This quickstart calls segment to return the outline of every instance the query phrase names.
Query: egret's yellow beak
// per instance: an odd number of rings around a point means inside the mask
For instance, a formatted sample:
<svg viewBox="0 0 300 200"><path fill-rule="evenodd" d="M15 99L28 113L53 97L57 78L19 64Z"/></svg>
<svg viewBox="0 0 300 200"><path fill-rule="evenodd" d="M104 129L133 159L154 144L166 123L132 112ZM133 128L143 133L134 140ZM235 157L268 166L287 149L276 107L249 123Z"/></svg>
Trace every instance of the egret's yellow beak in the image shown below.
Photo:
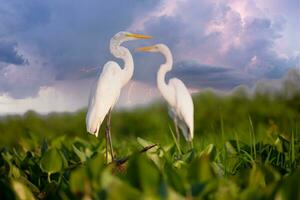
<svg viewBox="0 0 300 200"><path fill-rule="evenodd" d="M140 39L150 39L153 37L151 36L139 34L135 34L129 33L125 35L128 37L130 37Z"/></svg>
<svg viewBox="0 0 300 200"><path fill-rule="evenodd" d="M144 46L146 47L142 47L136 48L137 51L148 52L156 48L156 46Z"/></svg>

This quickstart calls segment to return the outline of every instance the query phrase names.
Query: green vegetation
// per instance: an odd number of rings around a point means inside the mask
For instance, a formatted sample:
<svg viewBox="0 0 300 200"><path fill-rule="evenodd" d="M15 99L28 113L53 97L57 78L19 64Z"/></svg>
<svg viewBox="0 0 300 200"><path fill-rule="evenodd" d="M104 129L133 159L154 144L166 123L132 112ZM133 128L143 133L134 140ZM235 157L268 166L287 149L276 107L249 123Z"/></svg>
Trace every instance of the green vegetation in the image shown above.
<svg viewBox="0 0 300 200"><path fill-rule="evenodd" d="M105 145L103 128L98 139L86 133L85 126L85 110L74 113L39 115L33 112L28 112L23 116L5 116L0 119L0 199L186 199L299 199L300 171L300 95L294 95L288 98L281 96L272 97L258 94L250 98L242 90L230 96L218 96L211 92L206 92L194 97L195 107L195 130L194 149L190 149L182 137L180 145L181 153L173 140L172 133L173 125L168 116L166 105L162 104L156 104L146 108L141 108L131 111L119 111L112 114L112 132L115 151L119 162L114 164L105 165ZM139 151L153 144L157 145L143 153Z"/></svg>

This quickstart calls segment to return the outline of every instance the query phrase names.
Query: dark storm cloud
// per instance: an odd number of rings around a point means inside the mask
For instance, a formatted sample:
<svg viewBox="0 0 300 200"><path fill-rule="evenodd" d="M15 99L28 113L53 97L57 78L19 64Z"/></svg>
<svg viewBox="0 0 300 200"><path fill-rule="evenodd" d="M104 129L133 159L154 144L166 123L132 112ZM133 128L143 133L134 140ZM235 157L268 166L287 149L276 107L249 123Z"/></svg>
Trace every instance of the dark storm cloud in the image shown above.
<svg viewBox="0 0 300 200"><path fill-rule="evenodd" d="M13 64L17 65L26 64L27 62L23 56L19 54L18 53L16 49L17 45L15 42L0 41L0 62L4 62L9 64Z"/></svg>
<svg viewBox="0 0 300 200"><path fill-rule="evenodd" d="M23 36L35 43L41 55L49 59L56 69L56 80L62 80L77 77L76 73L82 68L88 66L103 66L108 59L112 57L108 51L110 38L118 31L126 30L134 18L145 9L150 9L154 4L149 1L135 2L127 0L123 1L108 1L104 2L95 0L86 2L68 0L62 2L57 0L48 2L50 8L51 16L51 21L43 26L43 27Z"/></svg>
<svg viewBox="0 0 300 200"><path fill-rule="evenodd" d="M58 80L78 79L96 75L98 71L89 75L81 71L82 68L99 66L99 70L111 56L108 50L109 40L116 32L124 30L129 26L134 18L140 15L146 10L152 9L157 3L149 0L141 1L120 0L114 1L103 1L93 0L89 1L69 0L46 0L42 1L36 0L21 1L17 0L9 0L11 1L0 0L0 61L3 62L0 66L0 94L6 94L16 98L23 98L36 95L40 87L49 85ZM25 47L26 53L31 55L28 59L19 52L19 46ZM12 66L7 64L14 64L19 66ZM1 41L12 41L5 43ZM25 83L22 85L18 84L21 82ZM28 62L30 66L25 66Z"/></svg>
<svg viewBox="0 0 300 200"><path fill-rule="evenodd" d="M167 76L177 76L183 79L189 86L196 88L211 87L226 89L241 84L251 84L262 78L279 78L291 67L299 67L300 59L299 54L292 56L281 56L276 49L275 43L281 38L287 21L284 17L273 17L273 14L265 13L257 8L255 1L245 0L240 2L246 2L248 15L242 16L242 13L231 5L234 0L229 1L223 0L216 2L206 0L202 1L178 1L174 0L154 1L149 0L137 1L123 0L107 1L91 0L87 1L73 0L25 0L0 0L0 93L4 93L17 98L23 98L36 95L41 87L50 85L57 80L63 80L93 78L100 72L103 65L109 60L119 61L108 52L109 38L119 31L128 29L155 36L153 40L133 42L124 45L132 48L140 45L158 43L165 43L170 47L174 55L174 71ZM156 73L158 68L163 61L162 56L157 54L143 54L132 51L135 63L134 79L155 85ZM145 19L140 27L132 28L132 24L137 20ZM5 44L1 41L10 41ZM175 5L176 9L172 10ZM150 13L150 17L146 17Z"/></svg>
<svg viewBox="0 0 300 200"><path fill-rule="evenodd" d="M42 25L48 22L50 16L49 7L47 7L46 2L47 1L31 0L22 1L18 0L12 0L8 1L4 0L0 0L0 38L2 37L16 39L16 34L20 33L24 33L24 32L32 29L40 25Z"/></svg>
<svg viewBox="0 0 300 200"><path fill-rule="evenodd" d="M221 89L232 89L232 88L242 84L245 85L250 84L253 80L253 78L238 69L215 66L203 65L196 62L186 61L182 61L174 64L174 68L168 76L171 77L175 76L183 80L189 87L196 88L204 88L209 87Z"/></svg>

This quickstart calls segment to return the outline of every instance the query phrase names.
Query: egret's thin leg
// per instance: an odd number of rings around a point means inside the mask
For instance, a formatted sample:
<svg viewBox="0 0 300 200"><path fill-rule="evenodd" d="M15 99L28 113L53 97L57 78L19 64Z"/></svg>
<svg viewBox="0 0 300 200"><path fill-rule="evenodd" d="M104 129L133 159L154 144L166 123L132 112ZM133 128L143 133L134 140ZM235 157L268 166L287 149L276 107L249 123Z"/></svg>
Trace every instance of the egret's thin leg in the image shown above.
<svg viewBox="0 0 300 200"><path fill-rule="evenodd" d="M112 160L112 161L116 160L114 159L113 144L112 146L111 132L111 110L110 108L108 115L107 121L108 133L108 137L110 145L110 148Z"/></svg>
<svg viewBox="0 0 300 200"><path fill-rule="evenodd" d="M190 141L189 143L190 149L193 149L194 148L193 141Z"/></svg>
<svg viewBox="0 0 300 200"><path fill-rule="evenodd" d="M108 165L108 151L109 143L108 145L109 141L109 135L108 137L109 133L108 127L106 127L105 131L106 145L106 162Z"/></svg>
<svg viewBox="0 0 300 200"><path fill-rule="evenodd" d="M176 138L179 145L180 142L180 135L178 127L178 124L177 117L174 118L174 122L176 133Z"/></svg>

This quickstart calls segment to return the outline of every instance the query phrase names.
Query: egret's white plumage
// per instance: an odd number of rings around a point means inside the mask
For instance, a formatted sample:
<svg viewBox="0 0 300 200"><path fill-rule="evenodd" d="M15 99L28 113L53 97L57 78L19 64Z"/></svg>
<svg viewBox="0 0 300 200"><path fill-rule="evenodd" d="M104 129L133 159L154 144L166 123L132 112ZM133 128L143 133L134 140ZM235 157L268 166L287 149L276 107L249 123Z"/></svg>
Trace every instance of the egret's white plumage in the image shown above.
<svg viewBox="0 0 300 200"><path fill-rule="evenodd" d="M124 62L124 67L122 68L115 62L111 61L107 62L104 67L98 79L93 86L91 91L88 110L86 118L86 126L88 132L97 136L101 125L105 117L108 115L106 135L106 157L107 155L107 151L108 141L110 144L111 154L112 158L114 157L112 147L110 132L110 114L120 95L121 89L128 83L131 78L133 74L134 68L134 64L132 56L129 50L121 45L123 42L131 40L140 39L148 39L152 37L138 34L134 34L126 32L118 32L110 41L110 52L117 58L121 58Z"/></svg>
<svg viewBox="0 0 300 200"><path fill-rule="evenodd" d="M97 136L98 136L99 128L103 121L109 110L113 108L119 97L122 87L123 87L121 79L122 74L122 70L119 65L115 62L109 61L104 65L102 72L93 87L91 91L89 103L89 107L86 119L87 129L88 132Z"/></svg>
<svg viewBox="0 0 300 200"><path fill-rule="evenodd" d="M167 84L165 81L165 77L166 73L172 69L173 61L172 55L170 49L166 45L162 44L158 44L153 46L137 48L141 51L158 52L162 53L164 55L166 62L160 66L157 75L157 82L158 88L162 95L169 104L169 113L171 117L172 117L174 121L176 126L178 125L187 141L192 141L194 134L194 108L192 98L188 90L183 82L177 78L171 78Z"/></svg>
<svg viewBox="0 0 300 200"><path fill-rule="evenodd" d="M176 78L173 78L169 80L169 86L174 88L175 94L175 106L173 107L177 118L178 118L178 124L183 133L184 136L187 141L191 141L193 139L194 127L194 113L193 108L194 108L192 99L190 94L188 90L182 81Z"/></svg>

